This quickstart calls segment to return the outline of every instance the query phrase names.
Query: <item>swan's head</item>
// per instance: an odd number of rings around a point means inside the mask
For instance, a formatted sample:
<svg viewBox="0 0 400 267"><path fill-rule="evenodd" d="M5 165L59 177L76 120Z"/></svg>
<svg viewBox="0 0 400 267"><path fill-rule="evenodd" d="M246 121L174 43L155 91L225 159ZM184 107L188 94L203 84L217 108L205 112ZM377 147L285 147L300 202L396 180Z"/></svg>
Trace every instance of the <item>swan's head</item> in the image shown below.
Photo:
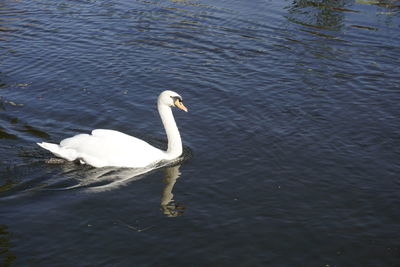
<svg viewBox="0 0 400 267"><path fill-rule="evenodd" d="M186 112L188 111L186 107L183 105L181 96L175 92L168 90L166 90L161 93L158 98L158 103L161 104L171 107L176 107Z"/></svg>

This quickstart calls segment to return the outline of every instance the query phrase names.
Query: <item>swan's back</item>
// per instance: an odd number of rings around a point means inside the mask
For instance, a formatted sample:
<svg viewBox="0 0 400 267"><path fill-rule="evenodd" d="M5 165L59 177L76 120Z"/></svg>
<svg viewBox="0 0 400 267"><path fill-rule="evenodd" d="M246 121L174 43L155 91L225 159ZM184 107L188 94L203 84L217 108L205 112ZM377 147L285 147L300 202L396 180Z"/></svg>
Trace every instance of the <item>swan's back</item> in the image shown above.
<svg viewBox="0 0 400 267"><path fill-rule="evenodd" d="M114 130L96 129L90 134L79 134L73 137L62 140L57 151L57 155L68 160L72 160L79 159L86 163L96 167L112 166L119 167L144 167L149 165L154 162L162 160L165 156L164 152L152 146L146 142L137 138Z"/></svg>

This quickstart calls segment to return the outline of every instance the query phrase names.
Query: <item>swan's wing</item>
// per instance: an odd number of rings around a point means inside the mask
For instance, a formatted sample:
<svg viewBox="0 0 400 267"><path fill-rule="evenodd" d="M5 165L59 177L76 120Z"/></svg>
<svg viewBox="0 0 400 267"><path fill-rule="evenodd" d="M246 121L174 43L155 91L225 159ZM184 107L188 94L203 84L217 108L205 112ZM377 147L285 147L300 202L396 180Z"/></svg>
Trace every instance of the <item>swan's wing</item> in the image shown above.
<svg viewBox="0 0 400 267"><path fill-rule="evenodd" d="M135 142L135 144L139 149L140 147L141 146L145 147L147 146L151 146L151 145L144 141L140 139L126 134L115 130L103 129L96 129L91 132L92 136L95 136L105 138L109 138L117 140L119 138L120 138L126 142Z"/></svg>
<svg viewBox="0 0 400 267"><path fill-rule="evenodd" d="M108 166L131 167L144 167L158 160L162 160L164 156L164 152L154 147L142 140L114 130L110 130L96 129L98 130L93 130L91 135L87 134L80 134L70 138L65 139L59 144L62 148L75 150L81 159L92 166L99 167Z"/></svg>

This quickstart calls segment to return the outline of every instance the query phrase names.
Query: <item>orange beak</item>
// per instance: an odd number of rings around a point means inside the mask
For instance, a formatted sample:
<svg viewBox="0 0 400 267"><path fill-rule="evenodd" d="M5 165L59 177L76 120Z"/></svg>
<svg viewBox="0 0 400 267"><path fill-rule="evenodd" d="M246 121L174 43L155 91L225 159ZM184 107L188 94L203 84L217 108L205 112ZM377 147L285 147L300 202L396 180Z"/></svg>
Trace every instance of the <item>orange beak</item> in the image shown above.
<svg viewBox="0 0 400 267"><path fill-rule="evenodd" d="M188 112L187 108L183 105L183 103L178 100L180 99L177 99L174 104L175 104L176 107L181 108L179 109L186 111L184 112Z"/></svg>

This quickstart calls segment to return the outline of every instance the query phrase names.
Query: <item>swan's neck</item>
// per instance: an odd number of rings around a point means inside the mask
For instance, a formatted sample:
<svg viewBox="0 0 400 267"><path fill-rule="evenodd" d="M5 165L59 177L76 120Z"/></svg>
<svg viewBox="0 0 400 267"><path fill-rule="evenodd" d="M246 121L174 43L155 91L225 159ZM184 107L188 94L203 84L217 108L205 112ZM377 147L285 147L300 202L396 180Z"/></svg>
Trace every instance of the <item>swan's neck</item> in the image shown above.
<svg viewBox="0 0 400 267"><path fill-rule="evenodd" d="M182 144L180 134L173 115L171 108L163 104L159 103L158 104L158 110L163 124L165 129L168 141L168 148L166 152L166 159L173 159L179 157L182 153Z"/></svg>

